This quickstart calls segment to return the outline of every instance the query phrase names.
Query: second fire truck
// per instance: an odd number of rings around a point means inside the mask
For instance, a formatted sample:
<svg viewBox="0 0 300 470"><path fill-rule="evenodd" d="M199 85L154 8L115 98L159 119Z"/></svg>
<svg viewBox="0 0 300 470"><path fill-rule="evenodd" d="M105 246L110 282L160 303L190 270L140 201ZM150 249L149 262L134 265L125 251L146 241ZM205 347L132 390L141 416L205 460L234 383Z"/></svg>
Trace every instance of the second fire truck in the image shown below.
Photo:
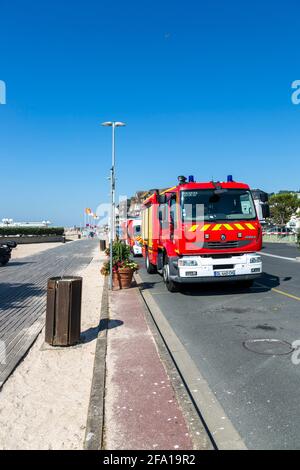
<svg viewBox="0 0 300 470"><path fill-rule="evenodd" d="M141 224L141 219L137 218L131 218L126 220L124 229L125 235L124 237L127 245L130 246L130 250L134 257L135 256L142 255L142 251Z"/></svg>

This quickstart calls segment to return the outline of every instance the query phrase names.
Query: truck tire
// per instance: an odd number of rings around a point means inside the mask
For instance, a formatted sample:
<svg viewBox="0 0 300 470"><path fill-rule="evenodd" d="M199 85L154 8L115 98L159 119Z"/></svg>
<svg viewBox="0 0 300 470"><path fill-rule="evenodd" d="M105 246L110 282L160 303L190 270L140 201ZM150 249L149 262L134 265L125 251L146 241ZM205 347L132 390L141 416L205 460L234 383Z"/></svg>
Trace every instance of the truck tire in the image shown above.
<svg viewBox="0 0 300 470"><path fill-rule="evenodd" d="M0 260L0 264L1 266L5 266L9 261L10 258L8 257L1 257Z"/></svg>
<svg viewBox="0 0 300 470"><path fill-rule="evenodd" d="M166 286L169 292L178 292L179 288L178 284L170 279L169 274L169 261L167 257L166 257L164 261L163 272L163 279Z"/></svg>
<svg viewBox="0 0 300 470"><path fill-rule="evenodd" d="M147 273L152 274L156 273L157 271L157 270L156 266L151 263L149 259L148 251L146 252L145 265Z"/></svg>

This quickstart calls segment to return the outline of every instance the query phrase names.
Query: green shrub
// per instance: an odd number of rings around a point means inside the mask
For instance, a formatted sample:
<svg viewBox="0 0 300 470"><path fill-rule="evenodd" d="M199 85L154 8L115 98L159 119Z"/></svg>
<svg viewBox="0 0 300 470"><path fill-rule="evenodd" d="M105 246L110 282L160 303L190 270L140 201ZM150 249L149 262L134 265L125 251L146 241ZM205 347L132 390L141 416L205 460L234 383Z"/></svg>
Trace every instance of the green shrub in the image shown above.
<svg viewBox="0 0 300 470"><path fill-rule="evenodd" d="M113 243L113 262L115 263L127 260L129 260L130 256L130 247L120 240L115 240ZM109 256L110 254L110 247L108 247L105 251L106 255Z"/></svg>
<svg viewBox="0 0 300 470"><path fill-rule="evenodd" d="M22 226L18 227L14 226L8 226L6 227L0 227L0 236L13 236L22 235L26 236L33 235L38 236L45 235L62 236L64 233L64 227L40 227Z"/></svg>
<svg viewBox="0 0 300 470"><path fill-rule="evenodd" d="M139 265L130 259L130 247L120 240L115 240L113 243L113 272L117 272L123 268L129 268L134 272L139 269ZM101 269L101 273L106 276L110 274L110 262L108 259L103 265ZM109 256L110 254L110 247L105 250L106 255Z"/></svg>

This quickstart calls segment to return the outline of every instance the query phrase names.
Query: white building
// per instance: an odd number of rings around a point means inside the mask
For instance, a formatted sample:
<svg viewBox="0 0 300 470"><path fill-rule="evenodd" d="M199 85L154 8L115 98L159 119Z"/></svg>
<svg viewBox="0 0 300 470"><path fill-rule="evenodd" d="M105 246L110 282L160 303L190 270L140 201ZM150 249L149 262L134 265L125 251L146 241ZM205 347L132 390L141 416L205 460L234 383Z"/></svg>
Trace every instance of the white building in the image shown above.
<svg viewBox="0 0 300 470"><path fill-rule="evenodd" d="M21 227L19 226L25 227L23 226L32 227L48 227L52 223L48 220L32 222L21 222L23 221L17 222L12 219L4 218L3 218L0 223L0 227L8 227L6 226L13 227Z"/></svg>
<svg viewBox="0 0 300 470"><path fill-rule="evenodd" d="M292 216L290 220L287 224L288 227L294 230L299 231L300 231L300 209L298 209L297 214ZM298 198L299 200L300 198L300 193L296 193Z"/></svg>

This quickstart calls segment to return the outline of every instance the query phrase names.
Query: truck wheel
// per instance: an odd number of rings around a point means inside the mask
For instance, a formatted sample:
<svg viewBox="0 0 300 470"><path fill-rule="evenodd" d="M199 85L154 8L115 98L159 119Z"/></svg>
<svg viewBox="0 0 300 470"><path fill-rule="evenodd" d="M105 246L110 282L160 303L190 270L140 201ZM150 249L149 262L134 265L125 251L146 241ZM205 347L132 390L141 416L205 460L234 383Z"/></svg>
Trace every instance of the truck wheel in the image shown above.
<svg viewBox="0 0 300 470"><path fill-rule="evenodd" d="M146 252L145 266L147 271L149 274L153 274L157 272L157 269L155 265L154 265L150 262L148 252Z"/></svg>
<svg viewBox="0 0 300 470"><path fill-rule="evenodd" d="M0 260L0 264L1 266L5 266L9 261L9 258L7 257L1 257Z"/></svg>
<svg viewBox="0 0 300 470"><path fill-rule="evenodd" d="M180 289L178 289L178 284L170 279L169 274L169 262L167 258L165 258L163 269L163 279L166 286L169 292L176 292Z"/></svg>

